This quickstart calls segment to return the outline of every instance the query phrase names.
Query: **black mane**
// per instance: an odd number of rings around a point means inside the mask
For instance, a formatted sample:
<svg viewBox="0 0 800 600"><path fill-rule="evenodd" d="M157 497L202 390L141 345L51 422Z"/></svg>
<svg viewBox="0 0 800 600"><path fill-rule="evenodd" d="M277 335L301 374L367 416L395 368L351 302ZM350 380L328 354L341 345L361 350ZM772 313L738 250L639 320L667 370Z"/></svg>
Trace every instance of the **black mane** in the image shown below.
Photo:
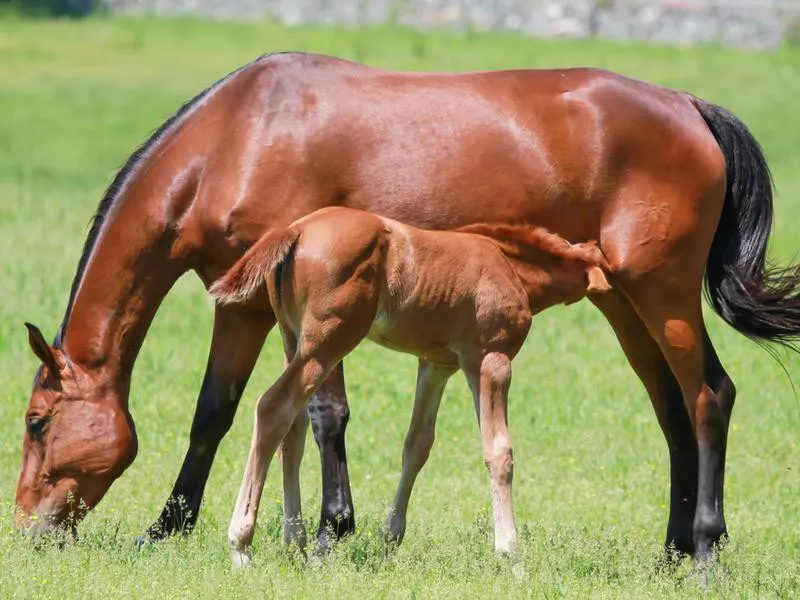
<svg viewBox="0 0 800 600"><path fill-rule="evenodd" d="M185 103L170 117L142 144L133 152L111 182L97 208L95 214L90 221L89 231L79 260L76 274L72 282L66 312L55 338L53 345L57 348L61 348L63 335L67 325L79 286L92 251L110 211L115 202L124 189L129 177L137 168L143 159L149 152L172 128L189 110L205 99L223 83L240 71L270 56L266 54L232 72L214 83Z"/></svg>

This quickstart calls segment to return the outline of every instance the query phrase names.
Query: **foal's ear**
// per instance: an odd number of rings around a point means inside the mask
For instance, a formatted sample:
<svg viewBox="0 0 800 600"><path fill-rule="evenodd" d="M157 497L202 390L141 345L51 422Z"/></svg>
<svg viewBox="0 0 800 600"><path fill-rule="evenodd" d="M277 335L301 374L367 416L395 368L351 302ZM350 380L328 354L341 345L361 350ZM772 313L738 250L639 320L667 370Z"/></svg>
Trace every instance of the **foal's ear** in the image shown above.
<svg viewBox="0 0 800 600"><path fill-rule="evenodd" d="M61 353L47 343L39 329L31 323L25 322L25 325L28 331L28 340L32 350L36 356L40 359L54 377L60 379L66 367L66 363Z"/></svg>

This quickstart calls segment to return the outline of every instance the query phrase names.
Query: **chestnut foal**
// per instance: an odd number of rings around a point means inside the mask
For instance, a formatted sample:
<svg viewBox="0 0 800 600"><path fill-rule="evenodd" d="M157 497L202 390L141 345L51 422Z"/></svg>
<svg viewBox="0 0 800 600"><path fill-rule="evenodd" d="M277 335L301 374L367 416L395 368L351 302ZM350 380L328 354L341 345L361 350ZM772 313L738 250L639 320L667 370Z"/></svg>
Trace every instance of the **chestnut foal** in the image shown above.
<svg viewBox="0 0 800 600"><path fill-rule="evenodd" d="M419 357L416 397L403 454L402 476L387 523L389 538L399 543L404 535L408 503L415 480L432 448L436 416L447 380L459 369L464 371L475 401L485 460L491 479L496 551L509 554L517 548L517 535L511 498L512 448L507 425L507 397L511 376L511 362L527 337L532 317L531 306L576 301L590 292L608 290L605 259L595 243L570 244L556 235L533 228L517 228L543 259L528 265L541 271L539 278L521 278L493 239L472 233L421 230L374 214L347 208L325 208L299 220L286 229L263 236L209 291L222 303L245 302L265 284L283 336L287 365L283 373L257 403L252 443L229 532L234 564L247 565L268 464L282 440L286 521L285 539L304 546L305 536L300 509L299 468L307 424L305 405L333 368L365 338Z"/></svg>

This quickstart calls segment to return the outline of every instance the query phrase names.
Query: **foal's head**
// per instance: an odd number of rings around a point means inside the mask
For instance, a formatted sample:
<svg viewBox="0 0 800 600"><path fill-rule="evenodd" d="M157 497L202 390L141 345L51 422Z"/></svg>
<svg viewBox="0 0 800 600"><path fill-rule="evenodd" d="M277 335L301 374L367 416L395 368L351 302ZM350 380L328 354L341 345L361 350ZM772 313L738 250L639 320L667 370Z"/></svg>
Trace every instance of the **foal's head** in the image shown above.
<svg viewBox="0 0 800 600"><path fill-rule="evenodd" d="M87 511L98 503L112 483L133 460L136 454L137 444L133 423L122 399L126 396L96 373L85 370L70 361L63 351L49 345L35 326L27 324L31 349L43 363L37 372L30 402L25 418L25 432L23 440L23 460L16 495L16 528L33 534L41 534L63 525L77 523Z"/></svg>

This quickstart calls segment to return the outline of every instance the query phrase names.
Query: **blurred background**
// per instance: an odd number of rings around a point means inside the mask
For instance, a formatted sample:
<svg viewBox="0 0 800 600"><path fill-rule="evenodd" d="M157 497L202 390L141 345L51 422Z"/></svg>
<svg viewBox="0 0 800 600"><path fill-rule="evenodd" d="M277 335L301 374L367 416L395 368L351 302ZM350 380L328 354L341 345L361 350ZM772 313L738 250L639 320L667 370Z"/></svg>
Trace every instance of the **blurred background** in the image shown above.
<svg viewBox="0 0 800 600"><path fill-rule="evenodd" d="M800 45L800 0L0 0L0 4L14 5L23 12L79 17L96 12L123 14L174 16L178 15L243 20L270 20L287 25L310 24L356 26L383 24L400 25L418 28L453 28L463 30L512 30L539 37L591 38L641 40L682 44L715 43L752 48L774 48L783 43Z"/></svg>

